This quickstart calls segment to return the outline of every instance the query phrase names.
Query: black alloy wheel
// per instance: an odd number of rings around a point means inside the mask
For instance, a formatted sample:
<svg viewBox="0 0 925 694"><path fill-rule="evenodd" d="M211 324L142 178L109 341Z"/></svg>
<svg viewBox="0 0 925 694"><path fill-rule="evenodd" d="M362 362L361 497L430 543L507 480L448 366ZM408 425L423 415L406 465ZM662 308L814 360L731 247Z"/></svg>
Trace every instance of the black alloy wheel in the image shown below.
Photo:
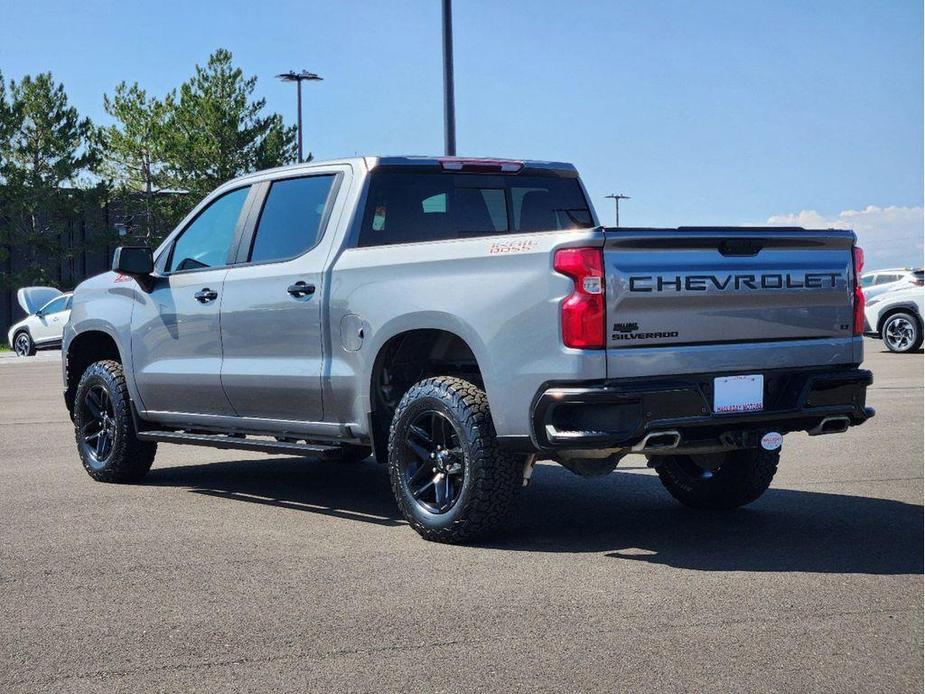
<svg viewBox="0 0 925 694"><path fill-rule="evenodd" d="M403 454L399 461L403 484L417 504L426 511L433 514L443 514L452 509L462 493L465 482L464 452L461 446L459 433L450 419L440 411L429 409L418 412L406 430L403 442Z"/></svg>
<svg viewBox="0 0 925 694"><path fill-rule="evenodd" d="M82 445L90 466L96 468L104 467L113 450L116 434L116 419L111 397L104 384L95 384L86 390L85 396L80 404L82 411L80 435L82 439Z"/></svg>

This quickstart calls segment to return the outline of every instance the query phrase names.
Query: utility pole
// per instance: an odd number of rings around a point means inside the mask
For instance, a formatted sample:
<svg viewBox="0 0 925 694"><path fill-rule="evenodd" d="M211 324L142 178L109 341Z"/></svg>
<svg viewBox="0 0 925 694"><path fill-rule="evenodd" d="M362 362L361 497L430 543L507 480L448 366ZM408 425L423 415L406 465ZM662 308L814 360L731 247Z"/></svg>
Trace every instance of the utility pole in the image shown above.
<svg viewBox="0 0 925 694"><path fill-rule="evenodd" d="M610 199L614 199L615 203L615 227L620 227L619 214L619 208L620 200L630 199L630 196L625 195L621 194L612 194L604 197Z"/></svg>
<svg viewBox="0 0 925 694"><path fill-rule="evenodd" d="M277 78L285 82L296 82L297 86L297 121L298 157L299 162L303 162L303 137L302 114L302 96L301 85L303 81L322 81L323 78L314 73L304 70L300 72L291 71L277 75Z"/></svg>
<svg viewBox="0 0 925 694"><path fill-rule="evenodd" d="M456 151L454 79L453 68L452 15L452 0L443 0L442 5L443 60L444 76L444 114L445 152L446 156L456 156Z"/></svg>

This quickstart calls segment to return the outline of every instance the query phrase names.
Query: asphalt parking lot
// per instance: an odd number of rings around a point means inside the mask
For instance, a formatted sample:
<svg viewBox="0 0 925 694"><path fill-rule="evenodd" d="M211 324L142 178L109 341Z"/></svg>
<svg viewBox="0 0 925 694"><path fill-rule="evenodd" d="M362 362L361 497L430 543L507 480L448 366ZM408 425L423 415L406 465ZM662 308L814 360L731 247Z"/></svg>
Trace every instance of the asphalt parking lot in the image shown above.
<svg viewBox="0 0 925 694"><path fill-rule="evenodd" d="M781 469L770 492L752 506L732 514L697 514L675 504L640 457L631 457L606 479L583 480L550 463L540 465L506 533L482 547L454 547L425 543L397 516L384 468L371 461L353 466L163 444L146 483L127 487L94 483L80 467L61 397L58 355L0 359L0 692L285 691L810 691L921 692L923 672L923 356L882 353L880 343L867 341L867 363L876 380L868 399L879 415L863 427L835 437L787 436Z"/></svg>

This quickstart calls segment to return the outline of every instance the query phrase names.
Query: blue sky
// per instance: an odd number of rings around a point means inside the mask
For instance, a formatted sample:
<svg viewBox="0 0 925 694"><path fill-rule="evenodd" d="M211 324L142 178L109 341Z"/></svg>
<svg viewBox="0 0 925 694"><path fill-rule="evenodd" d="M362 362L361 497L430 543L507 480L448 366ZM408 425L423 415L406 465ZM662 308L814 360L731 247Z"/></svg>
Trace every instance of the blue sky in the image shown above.
<svg viewBox="0 0 925 694"><path fill-rule="evenodd" d="M611 223L613 211L604 195L617 190L633 196L620 208L623 224L653 225L762 223L793 218L843 224L865 217L877 262L898 261L916 239L921 257L923 117L922 2L913 0L736 2L457 0L454 5L459 153L564 160L578 165L603 220ZM326 79L306 88L306 145L320 158L359 153L438 153L443 150L440 0L242 2L203 0L144 2L0 0L0 69L8 79L51 69L83 114L103 122L102 96L121 80L137 81L151 92L162 93L182 82L217 47L228 47L247 73L258 75L258 90L272 108L294 121L294 88L272 79L280 70L308 68ZM876 216L892 207L901 211L905 226L893 230L896 214Z"/></svg>

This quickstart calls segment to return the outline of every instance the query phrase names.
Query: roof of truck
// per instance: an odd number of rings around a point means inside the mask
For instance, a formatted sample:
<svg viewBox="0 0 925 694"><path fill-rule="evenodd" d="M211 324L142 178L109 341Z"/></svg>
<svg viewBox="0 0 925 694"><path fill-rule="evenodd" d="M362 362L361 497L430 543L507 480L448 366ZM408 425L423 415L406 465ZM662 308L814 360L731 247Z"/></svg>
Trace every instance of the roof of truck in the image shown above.
<svg viewBox="0 0 925 694"><path fill-rule="evenodd" d="M577 169L571 163L539 160L485 157L453 157L434 155L406 155L394 156L368 155L297 163L250 173L233 180L239 181L287 172L347 164L353 166L364 167L370 170L381 167L396 167L441 168L448 171L472 171L477 170L489 173L495 170L500 173L554 172L566 176L577 176Z"/></svg>

